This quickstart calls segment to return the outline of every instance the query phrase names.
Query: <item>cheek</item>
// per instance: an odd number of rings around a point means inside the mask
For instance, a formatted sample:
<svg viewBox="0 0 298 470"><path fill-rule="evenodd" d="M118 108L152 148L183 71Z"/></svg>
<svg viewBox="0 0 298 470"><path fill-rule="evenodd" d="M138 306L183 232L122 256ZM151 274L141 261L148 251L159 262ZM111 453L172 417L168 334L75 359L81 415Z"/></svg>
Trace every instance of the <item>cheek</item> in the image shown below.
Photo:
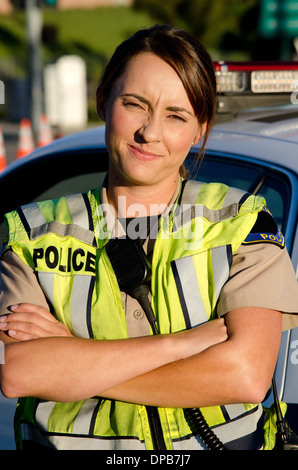
<svg viewBox="0 0 298 470"><path fill-rule="evenodd" d="M177 154L177 157L185 157L188 153L191 146L193 137L193 133L180 131L176 131L176 132L172 134L168 141L170 146L173 153Z"/></svg>
<svg viewBox="0 0 298 470"><path fill-rule="evenodd" d="M108 125L109 133L116 136L117 134L121 134L123 126L124 126L125 120L123 120L122 113L117 109L112 109L111 112L110 116L108 116L106 121Z"/></svg>
<svg viewBox="0 0 298 470"><path fill-rule="evenodd" d="M119 141L119 139L128 138L136 132L137 124L132 116L127 115L121 108L116 108L111 115L109 121L107 118L109 137L114 141Z"/></svg>

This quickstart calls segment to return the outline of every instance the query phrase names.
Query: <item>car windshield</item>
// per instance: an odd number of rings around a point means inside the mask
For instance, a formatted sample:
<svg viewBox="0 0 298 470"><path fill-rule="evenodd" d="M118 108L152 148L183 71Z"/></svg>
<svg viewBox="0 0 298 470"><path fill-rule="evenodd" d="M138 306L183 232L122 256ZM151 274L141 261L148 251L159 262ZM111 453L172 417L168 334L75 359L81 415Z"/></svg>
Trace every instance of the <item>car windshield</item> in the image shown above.
<svg viewBox="0 0 298 470"><path fill-rule="evenodd" d="M290 186L288 181L279 173L265 166L257 165L243 161L239 159L235 159L222 155L206 154L200 163L196 165L196 155L190 154L187 164L187 168L192 179L207 182L212 182L217 181L264 197L268 207L275 219L280 229L284 232L286 224L289 207L290 197Z"/></svg>

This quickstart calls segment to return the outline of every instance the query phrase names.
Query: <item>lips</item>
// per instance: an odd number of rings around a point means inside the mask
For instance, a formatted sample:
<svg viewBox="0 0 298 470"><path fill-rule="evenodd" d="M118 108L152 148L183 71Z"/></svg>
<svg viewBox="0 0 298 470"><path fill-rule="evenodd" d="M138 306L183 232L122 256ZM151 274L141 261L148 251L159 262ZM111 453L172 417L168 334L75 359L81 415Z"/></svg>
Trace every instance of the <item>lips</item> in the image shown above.
<svg viewBox="0 0 298 470"><path fill-rule="evenodd" d="M153 160L161 157L161 155L155 153L149 152L149 151L137 146L129 145L131 146L129 146L133 154L138 158L142 160Z"/></svg>

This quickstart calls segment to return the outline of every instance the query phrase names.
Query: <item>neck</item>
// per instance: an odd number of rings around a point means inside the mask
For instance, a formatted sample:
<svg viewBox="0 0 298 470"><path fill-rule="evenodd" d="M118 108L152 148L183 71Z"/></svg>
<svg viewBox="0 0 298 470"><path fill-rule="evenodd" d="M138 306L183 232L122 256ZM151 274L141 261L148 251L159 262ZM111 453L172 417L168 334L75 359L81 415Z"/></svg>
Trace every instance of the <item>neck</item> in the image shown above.
<svg viewBox="0 0 298 470"><path fill-rule="evenodd" d="M159 215L164 211L171 201L177 189L179 181L179 177L174 179L170 183L160 185L160 187L154 186L129 186L113 185L109 178L107 192L109 202L114 208L118 217L141 217Z"/></svg>

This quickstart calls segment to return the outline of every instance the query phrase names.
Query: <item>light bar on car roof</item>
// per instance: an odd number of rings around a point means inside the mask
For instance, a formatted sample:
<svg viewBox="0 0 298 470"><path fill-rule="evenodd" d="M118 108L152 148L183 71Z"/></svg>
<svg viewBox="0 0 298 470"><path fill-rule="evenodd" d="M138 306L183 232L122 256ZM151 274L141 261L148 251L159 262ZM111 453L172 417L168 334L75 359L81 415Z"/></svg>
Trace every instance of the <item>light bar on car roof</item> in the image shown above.
<svg viewBox="0 0 298 470"><path fill-rule="evenodd" d="M265 63L255 62L214 62L218 93L255 93L259 94L274 93L287 93L292 92L295 85L294 82L298 80L298 62L269 62Z"/></svg>

